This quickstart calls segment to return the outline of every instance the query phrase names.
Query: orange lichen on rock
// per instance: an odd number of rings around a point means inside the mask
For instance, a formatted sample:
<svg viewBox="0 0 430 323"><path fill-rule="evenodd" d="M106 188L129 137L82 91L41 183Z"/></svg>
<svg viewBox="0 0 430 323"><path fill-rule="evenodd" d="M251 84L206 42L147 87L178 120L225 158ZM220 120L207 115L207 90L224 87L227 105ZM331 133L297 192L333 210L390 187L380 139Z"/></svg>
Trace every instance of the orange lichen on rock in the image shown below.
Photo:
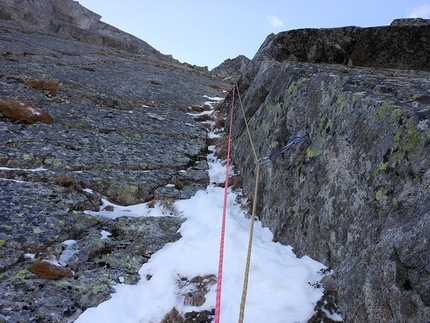
<svg viewBox="0 0 430 323"><path fill-rule="evenodd" d="M42 79L38 80L34 80L25 82L25 85L42 91L49 91L54 97L57 93L58 83L54 81Z"/></svg>
<svg viewBox="0 0 430 323"><path fill-rule="evenodd" d="M40 262L33 263L30 267L30 271L38 276L39 278L44 279L52 279L69 278L73 277L73 273L70 269L51 263L47 261L38 261Z"/></svg>
<svg viewBox="0 0 430 323"><path fill-rule="evenodd" d="M13 120L26 122L32 124L36 122L40 122L48 124L52 124L53 120L52 116L48 113L26 102L22 102L11 100L7 101L0 101L0 111L4 116Z"/></svg>

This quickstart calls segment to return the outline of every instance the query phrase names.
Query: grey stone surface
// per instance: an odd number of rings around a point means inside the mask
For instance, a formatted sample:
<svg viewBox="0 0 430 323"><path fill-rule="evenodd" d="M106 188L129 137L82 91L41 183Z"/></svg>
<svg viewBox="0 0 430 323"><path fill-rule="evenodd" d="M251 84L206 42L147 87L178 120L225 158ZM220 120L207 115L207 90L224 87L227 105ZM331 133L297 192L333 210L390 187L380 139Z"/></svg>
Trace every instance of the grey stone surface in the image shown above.
<svg viewBox="0 0 430 323"><path fill-rule="evenodd" d="M308 255L330 267L335 272L324 279L323 284L331 300L336 299L345 322L427 322L430 316L429 289L430 184L429 154L430 134L429 113L430 107L429 72L392 69L378 69L321 64L274 61L272 52L281 52L284 48L276 46L271 37L261 48L238 83L254 143L259 157L266 157L289 143L292 136L308 134L299 145L295 145L273 161L261 166L258 197L253 197L256 166L241 113L236 113L234 119L232 160L242 175L245 194L257 199L257 216L272 230L276 241L292 245L298 256ZM224 109L228 109L231 99L231 94L224 103ZM381 29L374 29L376 35ZM397 57L390 57L392 63Z"/></svg>
<svg viewBox="0 0 430 323"><path fill-rule="evenodd" d="M184 113L183 109L193 104L203 104L207 99L202 95L215 96L221 93L219 89L230 86L193 69L165 61L149 59L142 55L114 52L107 48L66 40L39 32L28 34L21 32L17 25L8 22L0 42L5 50L2 56L2 72L0 92L3 100L17 100L21 102L28 102L49 113L54 118L54 124L29 124L9 122L3 117L0 159L2 166L13 168L47 168L47 172L31 173L26 176L50 180L60 175L74 176L85 188L94 189L120 204L130 204L152 200L155 189L165 186L180 170L195 169L206 174L206 179L198 180L203 186L208 180L204 160L199 160L206 150L206 130L188 113ZM26 86L26 82L43 78L59 84L55 95ZM11 178L15 171L3 171L6 177ZM192 194L197 188L193 183L189 189Z"/></svg>
<svg viewBox="0 0 430 323"><path fill-rule="evenodd" d="M214 68L210 72L212 76L216 77L230 80L235 82L239 79L241 75L245 72L247 65L250 61L250 59L243 55L239 55L239 56L233 59L228 59L226 60L218 66Z"/></svg>
<svg viewBox="0 0 430 323"><path fill-rule="evenodd" d="M205 103L204 95L215 96L232 86L209 75L206 69L179 63L171 57L161 54L146 43L100 21L100 16L69 0L14 1L4 0L0 3L0 101L28 102L52 115L54 122L32 124L0 115L0 311L0 322L72 322L88 307L95 306L109 298L116 283L134 284L139 280L138 269L164 244L181 238L177 231L184 220L172 214L162 218L119 218L115 220L90 216L84 210L98 211L102 197L123 205L164 198L167 207L172 199L187 198L208 183L206 152L206 130L193 117L188 106ZM329 321L323 311L339 311L346 322L426 322L430 316L429 285L430 177L428 151L430 140L430 100L428 72L400 69L428 70L428 23L424 20L398 20L390 26L375 28L350 27L326 30L299 30L269 36L240 79L239 86L258 154L264 158L287 144L292 136L308 132L311 136L262 168L258 201L258 217L274 232L275 240L292 245L299 256L307 254L329 266L335 271L322 281L327 292L311 322ZM234 125L233 160L243 176L244 191L253 199L255 167L241 115L237 112ZM72 278L50 279L39 278L31 268L41 260L56 260L74 272ZM32 88L27 81L52 81L56 88ZM213 318L209 312L190 315L189 320ZM381 70L353 66L392 68Z"/></svg>
<svg viewBox="0 0 430 323"><path fill-rule="evenodd" d="M382 68L422 70L430 70L429 56L430 28L430 19L397 19L389 26L361 28L353 26L338 28L314 29L301 29L288 31L268 36L253 60L270 59L281 61L307 62L316 63L343 64L343 65Z"/></svg>
<svg viewBox="0 0 430 323"><path fill-rule="evenodd" d="M169 242L175 241L181 237L177 232L184 219L169 216L158 218L119 218L115 220L94 217L78 211L86 204L93 206L100 204L100 196L88 193L84 194L52 184L0 179L0 186L0 260L0 287L2 291L0 302L0 313L7 322L70 322L77 318L86 308L94 306L110 298L110 294L114 291L112 286L120 283L135 284L140 279L138 272L143 263L147 261L153 253ZM55 280L38 278L29 268L40 259L56 260L73 271L73 277ZM61 256L67 253L67 240L76 240L70 248L69 259ZM111 233L107 238L103 238L102 231Z"/></svg>
<svg viewBox="0 0 430 323"><path fill-rule="evenodd" d="M58 37L69 39L71 38L79 41L102 46L106 46L130 52L149 55L160 58L167 58L169 57L160 53L144 41L101 21L101 16L80 5L79 2L71 0L49 0L27 1L3 0L0 4L0 19L7 21L12 21L17 22L28 31L34 28L53 34Z"/></svg>
<svg viewBox="0 0 430 323"><path fill-rule="evenodd" d="M194 120L192 105L203 105L208 99L203 95L216 96L232 86L210 76L204 68L191 67L159 53L144 42L99 21L100 17L72 1L7 1L0 2L0 100L2 105L27 103L49 114L54 123L28 123L27 119L0 113L0 322L73 322L86 308L96 306L109 298L116 284L136 284L140 278L137 271L153 254L167 243L181 238L177 232L184 220L175 214L160 218L119 218L114 220L87 215L86 210L99 211L102 197L121 206L157 200L167 200L191 197L195 192L208 184L206 130L202 124ZM44 260L58 261L57 265L45 270L43 278L34 268ZM56 276L51 272L65 268L74 272L71 278L48 279Z"/></svg>

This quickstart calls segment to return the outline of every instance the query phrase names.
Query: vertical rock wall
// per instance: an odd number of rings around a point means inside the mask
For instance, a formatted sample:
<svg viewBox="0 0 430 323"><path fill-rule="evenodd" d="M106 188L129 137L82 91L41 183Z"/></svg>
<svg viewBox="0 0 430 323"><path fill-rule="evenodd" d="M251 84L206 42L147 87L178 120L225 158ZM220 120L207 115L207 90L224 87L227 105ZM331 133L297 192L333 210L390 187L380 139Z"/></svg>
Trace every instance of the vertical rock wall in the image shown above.
<svg viewBox="0 0 430 323"><path fill-rule="evenodd" d="M267 59L271 46L263 46L238 83L251 132L259 157L268 156L290 142L291 136L309 134L300 145L294 146L272 162L261 166L257 214L261 221L273 231L275 240L292 245L298 256L309 255L331 267L335 272L324 280L324 288L335 293L345 322L426 322L430 316L430 242L430 158L430 74L426 72L391 70L380 70L360 67L276 61ZM255 163L240 109L237 105L234 119L232 160L242 174L244 191L252 198L255 181ZM227 98L225 108L230 105Z"/></svg>

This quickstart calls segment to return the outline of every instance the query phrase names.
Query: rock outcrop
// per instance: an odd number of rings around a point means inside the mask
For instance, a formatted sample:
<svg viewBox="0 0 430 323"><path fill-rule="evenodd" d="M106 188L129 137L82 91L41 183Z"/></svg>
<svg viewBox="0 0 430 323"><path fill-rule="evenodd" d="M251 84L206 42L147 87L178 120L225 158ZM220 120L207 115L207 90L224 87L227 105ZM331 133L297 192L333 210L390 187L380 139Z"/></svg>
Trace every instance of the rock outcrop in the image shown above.
<svg viewBox="0 0 430 323"><path fill-rule="evenodd" d="M231 85L210 76L204 69L192 68L157 52L146 43L101 22L99 16L69 0L13 1L5 0L0 3L0 248L0 322L73 322L86 308L95 306L109 298L115 284L135 284L140 279L138 272L143 263L168 242L181 238L177 232L184 220L168 210L169 200L189 197L209 183L205 153L207 132L202 123L196 120L196 111L206 110L205 102L229 89ZM103 198L121 206L151 201L165 203L169 216L158 218L122 218L112 219L92 216L87 212L100 210Z"/></svg>
<svg viewBox="0 0 430 323"><path fill-rule="evenodd" d="M163 55L144 41L101 21L101 16L80 5L79 2L71 0L49 0L27 1L3 0L0 4L0 19L8 21L14 21L27 28L35 28L63 38L76 40L102 46L106 46L134 53L154 56L158 58L170 59L168 55Z"/></svg>
<svg viewBox="0 0 430 323"><path fill-rule="evenodd" d="M430 43L430 20L404 19L394 20L392 25L374 28L349 27L330 29L302 29L269 35L254 59L300 62L325 63L378 68L387 68L430 71L430 50L427 44Z"/></svg>
<svg viewBox="0 0 430 323"><path fill-rule="evenodd" d="M299 256L308 255L330 267L334 271L322 281L328 299L335 299L345 322L427 322L430 316L430 160L429 156L430 134L430 73L421 70L429 70L429 25L399 25L370 28L349 27L334 29L292 31L269 36L248 67L238 84L253 140L259 157L269 156L290 142L292 136L309 134L300 144L294 145L279 157L261 166L258 196L253 196L256 166L240 108L235 108L232 159L243 178L243 187L246 194L257 199L257 215L273 232L276 241L291 245ZM321 322L323 310L310 321ZM228 109L231 99L231 93L224 103L224 108Z"/></svg>
<svg viewBox="0 0 430 323"><path fill-rule="evenodd" d="M233 81L237 81L244 72L245 72L247 64L250 62L250 59L243 55L239 55L239 56L233 59L228 59L226 60L218 66L214 68L210 72L212 76L219 78L226 79L226 78Z"/></svg>

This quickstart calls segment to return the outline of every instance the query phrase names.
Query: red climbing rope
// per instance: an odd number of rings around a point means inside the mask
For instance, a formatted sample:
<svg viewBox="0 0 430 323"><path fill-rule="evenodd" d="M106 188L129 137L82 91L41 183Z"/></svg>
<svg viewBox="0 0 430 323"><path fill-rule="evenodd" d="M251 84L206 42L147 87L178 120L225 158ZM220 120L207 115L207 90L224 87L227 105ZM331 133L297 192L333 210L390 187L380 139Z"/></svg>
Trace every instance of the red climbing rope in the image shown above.
<svg viewBox="0 0 430 323"><path fill-rule="evenodd" d="M222 284L223 261L224 255L225 228L226 222L227 199L228 195L228 184L230 161L230 156L232 133L232 124L234 107L234 103L235 89L233 89L232 96L232 103L230 117L230 121L228 143L227 151L226 172L226 176L224 192L224 203L223 208L222 223L220 245L219 265L218 270L217 289L216 298L215 323L219 323L220 321L221 294Z"/></svg>

